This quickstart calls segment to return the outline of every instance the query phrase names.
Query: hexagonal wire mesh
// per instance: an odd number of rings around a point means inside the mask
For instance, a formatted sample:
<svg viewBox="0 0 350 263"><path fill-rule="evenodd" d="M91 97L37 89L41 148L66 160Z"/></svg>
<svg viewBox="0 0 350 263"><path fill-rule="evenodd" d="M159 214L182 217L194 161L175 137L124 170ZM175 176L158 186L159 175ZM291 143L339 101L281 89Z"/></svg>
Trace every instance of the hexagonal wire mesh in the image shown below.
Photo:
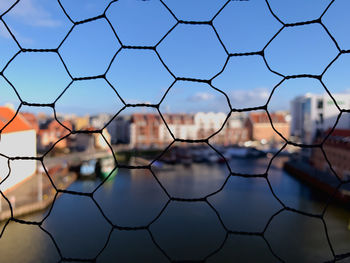
<svg viewBox="0 0 350 263"><path fill-rule="evenodd" d="M341 109L323 81L323 77L328 68L344 53L350 53L350 50L342 50L323 22L323 18L327 11L336 0L331 1L319 17L313 20L294 23L285 23L273 12L268 0L265 1L267 7L272 16L282 27L270 38L261 50L241 53L230 53L221 38L213 22L220 13L227 7L230 0L226 1L211 19L206 21L194 21L180 20L163 0L159 0L161 4L173 18L176 22L169 30L165 32L156 44L148 46L125 45L117 33L106 13L116 0L110 2L100 15L80 21L74 21L65 9L60 0L58 3L65 15L73 25L57 47L50 49L33 49L23 48L6 22L3 17L13 9L21 0L18 0L1 15L0 19L18 46L19 50L6 64L0 74L13 89L20 100L20 104L15 115L0 131L1 133L14 119L23 106L48 107L53 109L55 119L70 132L52 146L50 150L42 156L24 156L10 157L1 153L1 156L8 160L9 173L1 183L7 179L11 172L10 161L17 160L36 160L41 163L47 176L56 192L53 204L47 215L41 220L37 222L29 222L14 217L12 205L10 201L2 191L1 196L7 201L11 211L11 216L2 230L0 238L8 225L12 221L22 224L36 225L50 237L60 255L60 262L67 261L88 261L95 262L107 246L111 238L112 232L117 230L134 231L147 231L155 245L169 261L174 261L161 247L154 238L150 229L172 202L205 203L210 207L226 232L224 241L219 248L200 261L205 261L222 249L230 235L235 235L262 238L277 261L285 261L275 253L274 249L265 236L267 230L273 219L284 211L290 212L317 219L322 222L329 247L332 253L333 262L350 257L350 253L336 254L333 248L324 216L329 205L338 190L349 181L344 181L338 176L338 184L337 189L329 198L321 214L313 214L298 210L285 205L275 193L271 185L268 172L275 157L289 144L298 147L319 148L325 157L332 172L336 174L325 153L324 143L334 129L341 115L350 111L346 109ZM163 153L176 142L197 143L204 143L223 158L230 173L227 177L220 189L199 198L184 198L172 196L162 184L153 170L152 165L160 156L153 160L150 164L136 167L128 164L118 164L115 156L113 155L118 168L137 169L145 169L149 171L166 195L167 201L161 212L146 225L134 227L127 227L114 224L103 211L95 198L95 192L107 181L108 177L103 180L94 191L87 193L61 189L56 186L45 166L44 159L57 143L72 134L93 133L99 134L107 141L102 131L109 123L100 129L93 131L75 131L63 125L58 119L56 113L56 104L67 90L71 87L73 82L100 79L107 82L124 105L121 110L115 113L113 120L123 109L135 107L145 107L154 109L158 112L170 133L173 141L163 152ZM251 177L253 176L233 171L220 151L210 144L209 139L221 132L231 113L238 112L251 112L249 111L261 110L267 113L272 128L285 142L284 146L278 151L270 161L265 173L254 175L253 178L260 178L266 181L273 196L283 208L271 216L263 230L259 232L231 231L225 224L220 214L208 198L220 192L227 183L230 177ZM332 129L323 140L316 145L306 145L293 142L284 137L274 126L268 107L271 97L280 84L287 79L309 78L317 80L324 88L332 99L339 111L338 119ZM176 138L167 123L166 119L160 111L160 105L176 81L183 81L203 83L224 95L230 108L230 112L221 128L208 138L202 139L188 139ZM53 235L41 226L49 216L58 195L63 193L91 199L97 207L99 211L110 227L109 236L104 246L94 258L68 258L62 253L60 248L57 244ZM320 25L325 31L336 47L338 54L326 67L320 75L305 74L291 75L285 75L271 69L265 57L265 51L271 42L285 29L314 24ZM158 50L159 46L169 35L173 30L182 25L205 25L211 28L225 53L226 60L221 70L210 79L184 77L176 75L164 61ZM166 70L172 77L174 81L167 89L159 103L155 104L142 103L138 104L127 103L120 95L117 90L109 81L106 76L116 56L124 50L148 50L154 53ZM31 103L22 99L11 81L4 75L4 71L17 56L26 53L52 53L57 54L70 78L70 82L62 93L52 103ZM227 94L216 87L212 84L213 79L222 74L231 57L257 56L262 58L268 70L274 74L281 77L282 81L274 87L266 104L262 106L239 109L233 107ZM60 53L63 44L77 26L94 22L95 21L103 21L105 26L109 26L120 46L107 67L106 71L99 75L80 77L74 77L69 71L64 58ZM112 152L112 146L108 144Z"/></svg>

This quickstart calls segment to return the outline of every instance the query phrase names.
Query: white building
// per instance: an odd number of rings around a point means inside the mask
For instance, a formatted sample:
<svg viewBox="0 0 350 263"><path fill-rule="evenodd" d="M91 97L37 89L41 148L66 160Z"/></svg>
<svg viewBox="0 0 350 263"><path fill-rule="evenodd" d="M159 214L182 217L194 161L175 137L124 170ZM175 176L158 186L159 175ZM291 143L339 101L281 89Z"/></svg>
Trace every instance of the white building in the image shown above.
<svg viewBox="0 0 350 263"><path fill-rule="evenodd" d="M176 138L183 139L194 140L201 139L205 139L220 129L224 122L227 116L226 114L221 112L217 113L211 112L206 113L202 112L200 112L193 114L165 114L164 117L170 130ZM165 142L170 142L173 140L170 134L165 125L166 124L161 123L159 132L160 132L159 138Z"/></svg>
<svg viewBox="0 0 350 263"><path fill-rule="evenodd" d="M175 138L186 139L194 140L197 139L197 128L196 128L194 115L190 114L164 114L164 117L170 130L175 137ZM169 143L174 140L173 139L165 124L162 122L160 123L159 132L159 139L165 142Z"/></svg>
<svg viewBox="0 0 350 263"><path fill-rule="evenodd" d="M329 95L325 93L324 95L314 94L307 94L303 96L296 97L291 103L291 135L300 139L300 142L310 144L315 138L316 133L319 131L324 131L333 127L340 112ZM350 94L332 94L339 107L349 109L350 107ZM350 129L350 120L348 115L343 118L343 116L337 126L338 129Z"/></svg>
<svg viewBox="0 0 350 263"><path fill-rule="evenodd" d="M0 152L8 157L36 157L36 132L25 119L18 114L2 132L0 142ZM36 172L36 160L30 160L26 161L10 161L11 172L10 176L0 185L0 190L5 191L19 183ZM2 128L12 119L15 114L15 111L7 107L0 107L0 128ZM0 163L0 171L8 171L7 158L1 158ZM0 175L0 182L8 175L1 172Z"/></svg>
<svg viewBox="0 0 350 263"><path fill-rule="evenodd" d="M101 129L102 128L111 120L112 116L110 114L104 113L102 113L95 116L90 117L90 122L91 126L97 129Z"/></svg>
<svg viewBox="0 0 350 263"><path fill-rule="evenodd" d="M171 143L173 139L168 129L158 114L142 113L136 113L128 116L120 116L114 119L108 126L108 130L111 135L113 144L118 143L128 144L131 148L140 145L157 147ZM217 131L221 128L227 116L226 114L221 112L217 113L211 112L206 113L202 112L192 114L164 114L163 116L170 130L175 137L179 139L188 139L190 140L205 139Z"/></svg>
<svg viewBox="0 0 350 263"><path fill-rule="evenodd" d="M216 113L212 112L205 113L203 112L199 112L194 115L194 123L196 127L197 131L197 138L202 139L206 138L220 129L224 123L226 118L227 118L227 114L220 112Z"/></svg>
<svg viewBox="0 0 350 263"><path fill-rule="evenodd" d="M240 144L248 140L248 133L246 127L247 114L244 112L232 112L225 125L222 130L210 139L210 142L214 144L227 146L228 145L233 145ZM222 115L220 113L220 120L224 120ZM226 119L226 114L225 117ZM218 122L217 125L219 124Z"/></svg>

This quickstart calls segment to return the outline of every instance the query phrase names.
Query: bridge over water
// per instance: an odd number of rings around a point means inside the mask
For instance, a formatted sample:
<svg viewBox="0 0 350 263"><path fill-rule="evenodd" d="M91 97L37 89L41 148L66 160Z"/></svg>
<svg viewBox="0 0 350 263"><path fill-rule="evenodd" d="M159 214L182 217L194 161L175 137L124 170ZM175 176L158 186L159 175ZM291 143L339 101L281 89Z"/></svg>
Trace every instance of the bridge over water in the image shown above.
<svg viewBox="0 0 350 263"><path fill-rule="evenodd" d="M48 168L52 166L60 164L65 163L69 166L75 166L80 164L84 161L101 158L108 157L112 157L113 155L109 149L107 150L93 149L89 149L89 150L81 152L74 152L62 155L51 157L45 157L44 160L45 166ZM130 150L126 147L114 146L112 146L113 152L115 153L118 151Z"/></svg>

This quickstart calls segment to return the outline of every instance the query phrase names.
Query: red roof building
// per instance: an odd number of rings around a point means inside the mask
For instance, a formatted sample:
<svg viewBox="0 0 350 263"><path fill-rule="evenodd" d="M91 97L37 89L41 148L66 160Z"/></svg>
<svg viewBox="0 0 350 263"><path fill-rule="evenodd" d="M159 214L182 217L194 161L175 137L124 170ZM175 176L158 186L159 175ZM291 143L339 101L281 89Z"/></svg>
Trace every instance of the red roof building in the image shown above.
<svg viewBox="0 0 350 263"><path fill-rule="evenodd" d="M30 130L34 129L26 119L20 114L16 114L16 112L10 108L6 107L0 107L0 130L2 130L2 133L9 133Z"/></svg>
<svg viewBox="0 0 350 263"><path fill-rule="evenodd" d="M159 137L159 126L162 121L161 117L157 114L146 114L134 113L131 118L132 130L131 132L132 144L136 146L136 147L141 146L151 146L162 145L162 142Z"/></svg>
<svg viewBox="0 0 350 263"><path fill-rule="evenodd" d="M16 113L13 109L6 107L0 107L0 127L1 131L0 148L1 153L9 157L37 157L36 133L35 130L25 118L20 113ZM25 161L13 162L11 166L11 174L3 182L0 186L0 191L5 191L15 186L36 172L36 160L27 160ZM7 163L0 163L0 169L4 171L8 168ZM1 181L5 178L0 178Z"/></svg>
<svg viewBox="0 0 350 263"><path fill-rule="evenodd" d="M37 134L39 131L39 126L38 119L35 114L27 112L20 113L20 114L35 130Z"/></svg>
<svg viewBox="0 0 350 263"><path fill-rule="evenodd" d="M332 167L339 177L345 180L350 179L350 129L335 129L330 135L324 143L323 148L330 163L331 163ZM313 148L310 160L315 167L320 170L325 171L329 171L330 167L323 154L322 151ZM330 129L316 139L315 142L317 144L322 142L326 134L328 134L332 131Z"/></svg>
<svg viewBox="0 0 350 263"><path fill-rule="evenodd" d="M38 134L39 136L38 140L39 144L38 146L40 151L45 151L48 149L57 142L63 137L70 133L68 129L64 128L66 127L72 130L72 124L68 121L64 121L63 120L62 125L56 121L57 120L52 120L48 125L46 129L40 129ZM57 148L63 149L68 147L67 142L67 140L63 140L58 143L54 146ZM61 125L66 126L64 127Z"/></svg>
<svg viewBox="0 0 350 263"><path fill-rule="evenodd" d="M246 126L247 127L250 140L257 141L261 141L263 140L268 141L273 141L278 142L284 140L273 130L268 114L264 111L259 112L254 112L250 113L247 121ZM270 113L271 120L273 124L275 129L279 132L287 139L289 138L290 129L290 125L286 119L286 115L282 113Z"/></svg>

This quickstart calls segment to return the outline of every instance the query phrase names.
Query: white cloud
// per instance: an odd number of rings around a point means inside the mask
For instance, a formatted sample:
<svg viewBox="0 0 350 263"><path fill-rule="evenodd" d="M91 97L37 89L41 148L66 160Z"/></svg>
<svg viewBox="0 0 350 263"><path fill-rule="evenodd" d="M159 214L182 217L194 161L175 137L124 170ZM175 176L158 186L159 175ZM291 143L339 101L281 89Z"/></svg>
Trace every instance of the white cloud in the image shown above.
<svg viewBox="0 0 350 263"><path fill-rule="evenodd" d="M56 27L61 25L61 22L58 20L53 18L51 13L42 6L35 0L22 0L7 14L20 20L24 23L31 26L44 27ZM4 6L9 6L5 2ZM2 7L0 4L0 10Z"/></svg>
<svg viewBox="0 0 350 263"><path fill-rule="evenodd" d="M270 91L266 88L254 88L256 89L246 90L235 90L231 91L228 95L230 99L232 106L235 108L247 107L260 106L265 104L270 95Z"/></svg>
<svg viewBox="0 0 350 263"><path fill-rule="evenodd" d="M214 97L214 95L210 93L202 92L198 92L188 98L189 101L196 102L212 100Z"/></svg>

